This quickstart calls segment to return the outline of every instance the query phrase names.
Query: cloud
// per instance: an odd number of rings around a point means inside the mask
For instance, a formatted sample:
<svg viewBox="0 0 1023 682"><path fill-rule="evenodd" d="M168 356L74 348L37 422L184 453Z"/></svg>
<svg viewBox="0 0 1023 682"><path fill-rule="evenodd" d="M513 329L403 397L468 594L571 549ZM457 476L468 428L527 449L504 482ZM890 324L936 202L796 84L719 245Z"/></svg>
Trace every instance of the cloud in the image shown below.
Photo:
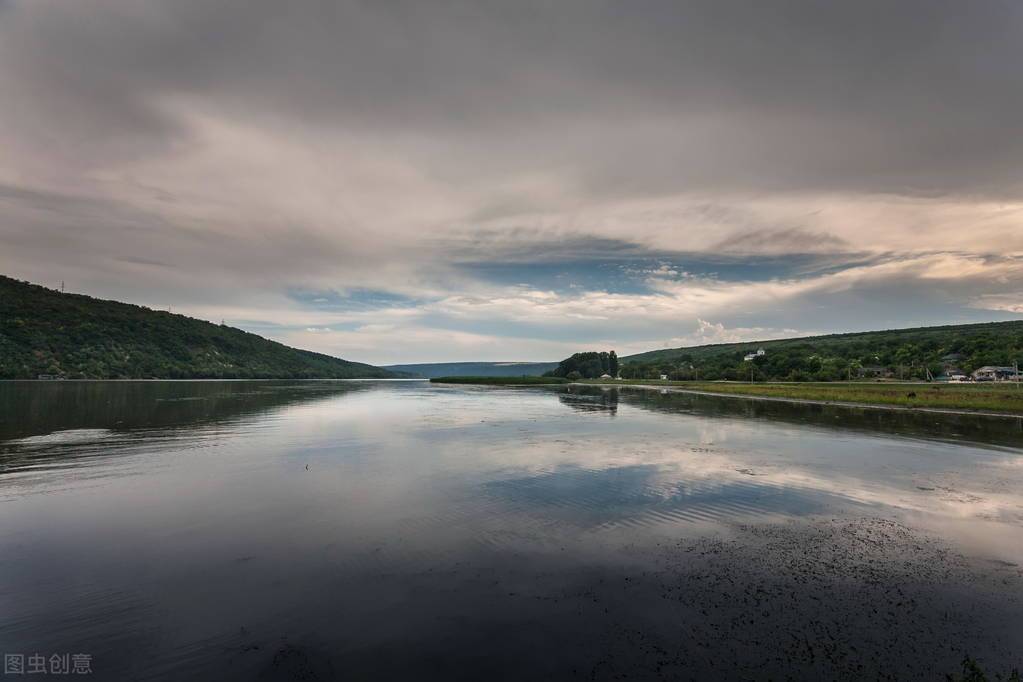
<svg viewBox="0 0 1023 682"><path fill-rule="evenodd" d="M721 323L714 323L697 318L697 328L695 332L683 336L666 339L662 345L666 348L684 347L711 344L733 343L756 340L768 340L774 338L784 338L808 334L806 330L786 329L775 329L762 327L742 328L727 328Z"/></svg>
<svg viewBox="0 0 1023 682"><path fill-rule="evenodd" d="M644 3L642 7L587 0L544 3L246 1L10 0L0 7L0 131L0 272L52 285L221 319L355 359L425 361L478 342L471 354L546 359L575 345L661 343L703 336L699 320L713 320L731 334L842 330L1015 315L1023 277L1014 259L1023 255L1023 92L1016 81L1023 56L1023 7L995 0L961 4L941 1L832 3L792 0L777 4L706 0Z"/></svg>
<svg viewBox="0 0 1023 682"><path fill-rule="evenodd" d="M714 250L724 253L747 254L831 253L852 251L851 245L842 238L826 233L817 233L796 227L779 230L763 230L737 234L729 237L716 245Z"/></svg>
<svg viewBox="0 0 1023 682"><path fill-rule="evenodd" d="M754 281L739 281L693 276L679 278L660 267L646 272L648 293L613 293L589 290L556 292L519 286L490 289L486 295L454 294L403 306L352 311L320 308L270 310L268 314L286 323L259 330L281 340L335 353L346 347L375 362L385 362L396 353L415 352L432 360L529 358L551 360L583 348L616 348L622 355L657 348L771 339L822 333L844 328L887 328L932 322L952 323L991 319L998 303L1009 303L1023 272L1023 261L1007 258L988 262L969 255L943 253L890 257L876 262L805 276ZM322 329L331 329L330 340L323 338ZM257 311L238 310L237 314L254 315ZM546 354L529 356L528 349Z"/></svg>
<svg viewBox="0 0 1023 682"><path fill-rule="evenodd" d="M1013 313L1023 314L1023 291L1017 291L1006 294L981 295L971 302L972 306L982 309L1005 311Z"/></svg>

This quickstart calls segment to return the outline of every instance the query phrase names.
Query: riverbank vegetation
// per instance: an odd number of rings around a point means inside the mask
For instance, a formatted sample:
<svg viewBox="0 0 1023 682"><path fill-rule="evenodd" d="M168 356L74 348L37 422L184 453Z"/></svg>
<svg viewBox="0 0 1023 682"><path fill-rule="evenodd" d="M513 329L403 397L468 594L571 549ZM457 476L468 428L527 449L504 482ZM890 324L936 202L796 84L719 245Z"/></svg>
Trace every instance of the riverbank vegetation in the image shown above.
<svg viewBox="0 0 1023 682"><path fill-rule="evenodd" d="M543 375L550 377L561 377L573 380L598 378L605 374L613 377L618 375L620 366L616 351L612 350L607 352L586 352L576 353L560 362L556 368Z"/></svg>
<svg viewBox="0 0 1023 682"><path fill-rule="evenodd" d="M830 381L840 381L860 376L902 379L924 379L958 370L966 374L982 366L1012 366L1015 361L1023 365L1023 321L918 328L832 335L757 342L710 345L652 351L622 358L621 377L652 380L664 375L673 380ZM766 352L747 361L746 356L762 348Z"/></svg>
<svg viewBox="0 0 1023 682"><path fill-rule="evenodd" d="M507 386L564 384L569 382L567 378L557 377L548 377L526 376L516 377L494 376L450 376L448 377L435 377L430 379L430 383L487 385L503 385Z"/></svg>
<svg viewBox="0 0 1023 682"><path fill-rule="evenodd" d="M912 408L950 409L1009 413L1023 415L1023 387L1008 383L998 384L937 384L845 382L825 383L762 383L629 380L598 381L584 382L602 385L645 385L672 386L687 390L728 395L905 407Z"/></svg>

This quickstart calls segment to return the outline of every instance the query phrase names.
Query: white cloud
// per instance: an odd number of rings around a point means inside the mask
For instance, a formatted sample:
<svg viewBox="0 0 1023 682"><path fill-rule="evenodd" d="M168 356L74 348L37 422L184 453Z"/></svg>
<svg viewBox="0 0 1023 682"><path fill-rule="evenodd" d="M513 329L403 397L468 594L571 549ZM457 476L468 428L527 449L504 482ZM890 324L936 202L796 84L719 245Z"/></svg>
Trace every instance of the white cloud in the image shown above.
<svg viewBox="0 0 1023 682"><path fill-rule="evenodd" d="M350 313L297 307L293 301L264 302L260 307L230 309L228 318L284 324L282 328L265 331L281 341L378 364L407 359L438 361L470 357L477 360L523 359L554 360L583 348L616 348L622 355L656 348L758 340L824 333L833 329L814 323L822 320L821 304L843 294L859 299L864 291L896 292L866 303L884 308L890 301L896 312L904 305L898 297L956 286L965 294L959 304L1012 311L1018 303L1014 296L1023 266L1017 259L986 259L958 254L939 253L886 258L877 262L815 276L761 281L733 281L694 277L678 280L662 272L648 278L651 293L617 293L569 290L563 292L529 289L519 285L505 287L483 286L480 293L451 295L404 307L382 307ZM828 311L843 320L856 320L860 330L877 326L852 307ZM217 307L188 310L209 316Z"/></svg>
<svg viewBox="0 0 1023 682"><path fill-rule="evenodd" d="M981 296L970 302L974 307L982 309L1005 311L1013 313L1023 314L1023 291L1018 291L1006 294L996 294Z"/></svg>

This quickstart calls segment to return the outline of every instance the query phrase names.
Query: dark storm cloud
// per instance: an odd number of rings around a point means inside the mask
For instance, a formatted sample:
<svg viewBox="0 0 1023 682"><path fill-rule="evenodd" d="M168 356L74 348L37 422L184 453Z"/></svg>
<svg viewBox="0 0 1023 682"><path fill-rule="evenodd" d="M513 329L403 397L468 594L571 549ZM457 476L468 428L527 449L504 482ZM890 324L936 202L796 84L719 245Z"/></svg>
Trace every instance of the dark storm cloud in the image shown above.
<svg viewBox="0 0 1023 682"><path fill-rule="evenodd" d="M180 134L178 122L157 107L160 96L187 95L210 99L226 109L322 126L458 140L446 158L432 159L440 173L465 176L464 163L501 151L481 164L484 170L513 164L572 165L594 190L640 195L706 184L770 188L819 187L907 192L1016 191L1023 154L1018 122L1023 118L1023 6L1015 2L657 2L564 2L554 3L250 1L121 2L86 0L74 2L17 1L5 9L4 70L20 100L13 118L39 135L44 119L48 135L94 154L143 155Z"/></svg>

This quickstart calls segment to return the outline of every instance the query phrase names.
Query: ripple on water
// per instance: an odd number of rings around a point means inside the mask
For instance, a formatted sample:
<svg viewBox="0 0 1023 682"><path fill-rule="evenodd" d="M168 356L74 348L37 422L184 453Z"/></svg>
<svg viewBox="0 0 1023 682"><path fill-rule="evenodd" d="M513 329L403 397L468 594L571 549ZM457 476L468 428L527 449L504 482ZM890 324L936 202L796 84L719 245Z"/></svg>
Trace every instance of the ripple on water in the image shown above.
<svg viewBox="0 0 1023 682"><path fill-rule="evenodd" d="M58 445L81 445L104 440L113 436L114 432L108 429L69 429L56 431L47 434L37 435L7 441L7 445L25 448L48 447Z"/></svg>
<svg viewBox="0 0 1023 682"><path fill-rule="evenodd" d="M623 527L645 527L662 524L689 523L722 523L784 515L818 513L837 508L859 508L863 505L844 496L808 488L757 480L738 474L732 479L678 481L669 471L653 465L635 465L598 469L572 467L525 477L487 482L483 488L494 510L557 520L565 524L599 531Z"/></svg>

